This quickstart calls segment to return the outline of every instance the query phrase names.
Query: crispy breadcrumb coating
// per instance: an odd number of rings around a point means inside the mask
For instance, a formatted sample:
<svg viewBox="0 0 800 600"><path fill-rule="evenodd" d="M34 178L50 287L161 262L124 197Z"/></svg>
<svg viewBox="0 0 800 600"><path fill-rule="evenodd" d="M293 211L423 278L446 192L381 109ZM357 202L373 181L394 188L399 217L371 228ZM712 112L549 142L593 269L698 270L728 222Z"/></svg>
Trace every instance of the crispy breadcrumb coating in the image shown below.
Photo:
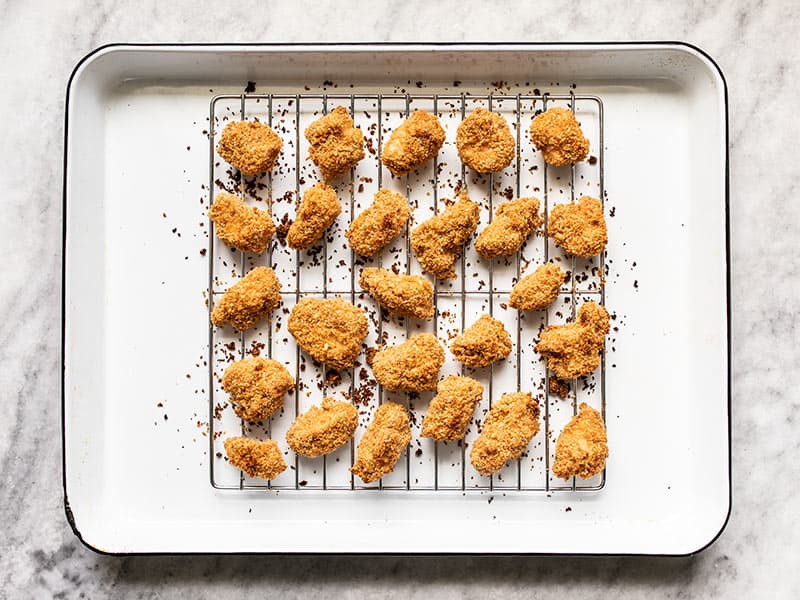
<svg viewBox="0 0 800 600"><path fill-rule="evenodd" d="M362 343L368 333L368 324L365 312L339 297L330 299L305 298L293 307L287 323L288 330L295 338L299 346L314 359L335 369L343 369L352 367L361 351Z"/></svg>
<svg viewBox="0 0 800 600"><path fill-rule="evenodd" d="M219 192L207 213L214 223L216 233L223 242L232 248L246 252L261 253L265 250L269 241L275 233L275 227L269 213L246 205L244 201L237 196L224 192Z"/></svg>
<svg viewBox="0 0 800 600"><path fill-rule="evenodd" d="M342 446L353 437L358 424L358 414L356 408L349 402L338 401L329 397L322 400L321 406L313 406L306 412L299 415L289 428L286 434L286 440L290 448L298 454L305 457L314 458L331 452Z"/></svg>
<svg viewBox="0 0 800 600"><path fill-rule="evenodd" d="M410 215L410 207L408 201L402 194L382 188L375 194L373 204L353 220L345 235L354 251L359 254L366 257L374 256L400 234Z"/></svg>
<svg viewBox="0 0 800 600"><path fill-rule="evenodd" d="M283 406L285 393L294 386L294 380L285 367L278 361L261 357L253 357L236 361L227 367L222 378L222 387L228 393L236 414L245 421L256 422L268 418Z"/></svg>
<svg viewBox="0 0 800 600"><path fill-rule="evenodd" d="M501 256L509 256L517 252L530 235L542 225L542 219L539 213L539 200L534 197L525 197L504 203L497 207L493 220L478 236L475 243L476 250L483 258L488 260Z"/></svg>
<svg viewBox="0 0 800 600"><path fill-rule="evenodd" d="M296 216L287 233L286 240L290 248L297 249L306 249L319 240L333 223L341 212L341 205L334 189L323 182L319 182L304 192L302 200L297 210Z"/></svg>
<svg viewBox="0 0 800 600"><path fill-rule="evenodd" d="M536 148L541 151L544 159L549 164L555 166L561 166L580 161L587 156L589 149L589 140L584 137L578 121L570 110L560 107L553 107L535 117L532 122L530 129L531 139Z"/></svg>
<svg viewBox="0 0 800 600"><path fill-rule="evenodd" d="M270 439L261 442L247 437L231 437L224 441L225 450L231 465L243 471L250 477L268 480L274 479L288 467L276 442Z"/></svg>
<svg viewBox="0 0 800 600"><path fill-rule="evenodd" d="M569 254L579 257L588 258L599 255L605 247L607 242L607 229L600 200L589 196L583 196L574 204L558 204L553 207L548 218L548 235Z"/></svg>
<svg viewBox="0 0 800 600"><path fill-rule="evenodd" d="M498 360L505 358L511 353L512 347L511 337L499 320L495 319L488 314L483 314L475 323L454 339L450 347L451 351L456 359L472 369L482 368Z"/></svg>
<svg viewBox="0 0 800 600"><path fill-rule="evenodd" d="M539 343L535 346L535 350L547 358L549 368L561 379L571 379L592 373L599 365L600 361L599 353L604 345L604 339L609 330L609 315L605 308L589 300L578 309L576 322L568 324L548 326L541 334Z"/></svg>
<svg viewBox="0 0 800 600"><path fill-rule="evenodd" d="M374 354L372 368L378 382L390 391L426 391L435 389L439 372L445 360L444 350L434 335L430 334L418 334L412 336L399 345L386 348Z"/></svg>
<svg viewBox="0 0 800 600"><path fill-rule="evenodd" d="M270 172L274 166L282 146L282 141L272 128L265 124L251 121L237 121L229 123L224 129L217 147L217 152L221 158L239 170L242 174L250 176Z"/></svg>
<svg viewBox="0 0 800 600"><path fill-rule="evenodd" d="M479 107L463 120L457 130L456 143L457 149L463 163L479 173L492 173L501 171L509 165L514 157L515 141L505 117Z"/></svg>
<svg viewBox="0 0 800 600"><path fill-rule="evenodd" d="M509 306L520 310L534 311L546 309L557 297L561 286L568 274L555 264L549 262L539 266L534 272L520 279L513 287L510 296Z"/></svg>
<svg viewBox="0 0 800 600"><path fill-rule="evenodd" d="M364 136L359 128L354 127L354 122L346 108L338 106L328 114L310 124L305 131L305 136L309 143L309 155L311 159L319 168L323 178L327 182L348 171L364 157Z"/></svg>
<svg viewBox="0 0 800 600"><path fill-rule="evenodd" d="M601 414L586 403L581 403L579 407L580 411L564 428L557 439L555 457L552 469L556 476L565 479L575 476L587 479L601 472L604 468L609 453L607 443L606 429Z"/></svg>
<svg viewBox="0 0 800 600"><path fill-rule="evenodd" d="M235 329L242 331L251 328L278 306L281 298L280 292L281 284L273 270L267 267L258 267L253 269L243 278L227 290L219 301L215 304L211 314L211 320L214 325L221 326L230 323Z"/></svg>
<svg viewBox="0 0 800 600"><path fill-rule="evenodd" d="M423 222L412 230L410 239L412 247L424 271L439 279L456 279L454 264L464 245L477 228L480 212L478 204L470 200L466 192L462 191L458 201L450 205L441 213Z"/></svg>
<svg viewBox="0 0 800 600"><path fill-rule="evenodd" d="M499 472L507 461L519 458L539 429L539 404L530 393L505 393L498 401L494 402L478 437L472 447L470 454L471 463L480 474L489 475Z"/></svg>
<svg viewBox="0 0 800 600"><path fill-rule="evenodd" d="M422 424L421 436L433 438L438 441L452 441L462 439L466 432L467 427L477 405L481 400L483 392L483 386L477 381L468 377L450 375L438 383L436 396L432 399Z"/></svg>
<svg viewBox="0 0 800 600"><path fill-rule="evenodd" d="M433 298L433 287L429 281L421 276L415 275L395 274L385 269L368 267L363 269L358 284L391 314L422 319L429 319L433 317L435 310Z"/></svg>
<svg viewBox="0 0 800 600"><path fill-rule="evenodd" d="M356 461L351 468L351 472L359 477L366 483L370 483L379 479L392 471L396 463L411 440L411 432L408 414L405 408L397 403L387 402L377 408L372 422L367 428L358 445Z"/></svg>
<svg viewBox="0 0 800 600"><path fill-rule="evenodd" d="M425 110L415 110L398 128L394 130L385 144L381 154L381 160L394 176L404 175L436 156L445 140L445 133L437 117Z"/></svg>

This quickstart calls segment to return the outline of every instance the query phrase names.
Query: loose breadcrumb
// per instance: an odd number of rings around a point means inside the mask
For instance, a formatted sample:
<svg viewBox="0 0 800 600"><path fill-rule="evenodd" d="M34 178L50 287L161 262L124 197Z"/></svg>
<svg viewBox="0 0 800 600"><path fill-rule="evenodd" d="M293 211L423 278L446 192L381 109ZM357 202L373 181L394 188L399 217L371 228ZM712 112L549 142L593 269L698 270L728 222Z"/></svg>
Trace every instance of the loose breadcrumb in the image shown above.
<svg viewBox="0 0 800 600"><path fill-rule="evenodd" d="M270 172L274 166L282 146L282 142L279 136L266 124L250 121L238 121L229 123L224 129L217 147L217 152L221 158L239 170L242 174L250 176Z"/></svg>
<svg viewBox="0 0 800 600"><path fill-rule="evenodd" d="M552 469L556 476L565 479L575 476L587 479L603 471L609 453L607 443L607 436L604 422L600 413L585 403L581 403L579 407L580 412L566 425L557 439L555 457Z"/></svg>
<svg viewBox="0 0 800 600"><path fill-rule="evenodd" d="M321 406L313 406L306 412L299 415L289 428L286 434L286 440L290 448L298 454L305 457L314 458L331 452L342 446L353 437L358 424L358 414L356 408L349 402L338 401L329 397L322 400Z"/></svg>
<svg viewBox="0 0 800 600"><path fill-rule="evenodd" d="M477 381L468 377L450 375L438 382L436 396L432 399L428 410L424 417L422 425L421 436L432 438L438 441L452 441L462 439L466 432L467 427L477 405L481 400L483 392L483 386Z"/></svg>
<svg viewBox="0 0 800 600"><path fill-rule="evenodd" d="M285 367L275 360L259 357L253 357L236 361L227 367L222 378L222 387L228 393L236 414L245 421L256 422L266 419L282 407L285 393L294 386L294 380Z"/></svg>
<svg viewBox="0 0 800 600"><path fill-rule="evenodd" d="M457 128L456 144L458 153L463 163L479 173L492 173L501 171L509 165L514 157L515 141L505 117L478 106Z"/></svg>
<svg viewBox="0 0 800 600"><path fill-rule="evenodd" d="M232 437L224 440L224 447L231 465L243 471L250 477L271 480L276 477L287 468L283 455L275 441L270 439L263 441L259 441L245 437Z"/></svg>
<svg viewBox="0 0 800 600"><path fill-rule="evenodd" d="M553 263L545 263L537 268L534 272L525 276L514 285L511 291L509 305L519 310L535 311L547 308L557 297L561 286L567 277L567 273Z"/></svg>
<svg viewBox="0 0 800 600"><path fill-rule="evenodd" d="M426 391L435 389L439 372L445 360L444 350L434 335L430 334L418 334L412 336L399 345L387 348L376 353L373 358L372 365L373 371L378 382L390 391Z"/></svg>
<svg viewBox="0 0 800 600"><path fill-rule="evenodd" d="M549 394L557 396L563 399L567 398L570 390L570 386L568 382L552 376L549 380Z"/></svg>
<svg viewBox="0 0 800 600"><path fill-rule="evenodd" d="M437 117L425 110L415 110L398 128L394 130L385 144L381 156L382 163L396 176L404 175L436 156L445 140L445 133Z"/></svg>
<svg viewBox="0 0 800 600"><path fill-rule="evenodd" d="M411 440L411 434L409 418L405 408L397 403L386 402L377 408L372 422L367 428L358 445L356 461L351 468L351 472L359 477L366 483L370 483L379 479L392 471L396 463Z"/></svg>
<svg viewBox="0 0 800 600"><path fill-rule="evenodd" d="M530 393L506 393L493 404L479 435L472 447L470 454L471 463L481 475L489 475L499 472L507 461L519 458L539 429L539 405Z"/></svg>
<svg viewBox="0 0 800 600"><path fill-rule="evenodd" d="M433 295L433 287L429 281L421 276L415 275L395 274L385 269L368 267L363 269L359 281L361 288L373 297L378 303L392 314L420 319L429 319L433 317L435 311Z"/></svg>
<svg viewBox="0 0 800 600"><path fill-rule="evenodd" d="M531 139L536 148L541 151L544 159L549 164L555 166L561 166L580 161L587 156L589 149L589 140L584 137L580 125L572 111L561 107L554 107L538 115L533 119L530 129Z"/></svg>
<svg viewBox="0 0 800 600"><path fill-rule="evenodd" d="M297 249L306 249L319 240L333 223L341 212L341 204L333 188L323 182L319 182L304 193L302 200L297 210L296 216L287 233L286 240L290 248Z"/></svg>
<svg viewBox="0 0 800 600"><path fill-rule="evenodd" d="M270 214L255 207L248 207L243 200L236 196L225 192L219 192L207 213L214 223L216 233L223 242L232 248L246 252L261 253L265 250L269 241L275 233L275 227Z"/></svg>
<svg viewBox="0 0 800 600"><path fill-rule="evenodd" d="M281 284L273 270L267 267L257 267L226 291L214 307L211 314L211 320L214 325L221 326L230 323L235 329L242 331L251 328L278 306L281 298L280 292Z"/></svg>
<svg viewBox="0 0 800 600"><path fill-rule="evenodd" d="M538 199L534 197L523 197L500 205L496 210L493 220L478 236L475 243L476 250L483 258L488 260L501 256L509 256L517 252L530 235L542 225L542 219L538 212L540 204Z"/></svg>
<svg viewBox="0 0 800 600"><path fill-rule="evenodd" d="M599 365L600 361L599 353L604 345L604 339L609 330L609 315L605 308L589 300L578 309L576 322L563 325L551 325L542 332L539 343L535 346L535 350L547 358L549 368L561 379L571 379L592 373Z"/></svg>
<svg viewBox="0 0 800 600"><path fill-rule="evenodd" d="M362 256L369 257L373 256L379 252L401 233L410 215L410 207L408 201L402 194L382 188L375 194L373 204L366 209L352 222L345 235L354 251Z"/></svg>
<svg viewBox="0 0 800 600"><path fill-rule="evenodd" d="M548 235L569 254L584 258L588 258L599 255L605 247L607 242L607 229L600 200L589 196L582 196L577 203L555 205L551 210L548 221Z"/></svg>
<svg viewBox="0 0 800 600"><path fill-rule="evenodd" d="M456 359L472 369L482 368L498 360L505 358L511 353L512 347L511 337L499 320L495 319L488 314L483 314L473 325L468 328L452 342L450 349Z"/></svg>
<svg viewBox="0 0 800 600"><path fill-rule="evenodd" d="M309 155L311 159L319 168L324 180L329 181L346 172L364 158L364 136L359 128L354 127L354 122L346 108L338 106L328 114L315 121L306 128L305 136L309 143Z"/></svg>

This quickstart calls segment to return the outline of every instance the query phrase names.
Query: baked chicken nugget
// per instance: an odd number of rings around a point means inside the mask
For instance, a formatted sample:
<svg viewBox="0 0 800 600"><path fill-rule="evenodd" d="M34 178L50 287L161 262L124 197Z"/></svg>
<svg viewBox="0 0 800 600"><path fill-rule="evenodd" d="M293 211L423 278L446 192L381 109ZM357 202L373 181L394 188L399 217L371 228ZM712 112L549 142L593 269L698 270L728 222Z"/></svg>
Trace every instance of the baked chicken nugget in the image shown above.
<svg viewBox="0 0 800 600"><path fill-rule="evenodd" d="M565 479L575 476L587 479L601 472L605 467L606 460L608 456L607 436L604 422L600 413L585 403L581 403L579 407L580 412L566 425L557 439L555 457L552 469L556 476Z"/></svg>
<svg viewBox="0 0 800 600"><path fill-rule="evenodd" d="M600 200L589 196L583 196L576 203L566 204L559 204L553 207L548 218L548 235L569 254L579 257L588 258L599 255L605 247L607 242L607 229Z"/></svg>
<svg viewBox="0 0 800 600"><path fill-rule="evenodd" d="M280 292L281 284L273 270L267 267L257 267L226 291L214 307L211 314L211 320L214 325L220 326L230 323L235 329L242 331L252 327L276 308L281 298Z"/></svg>
<svg viewBox="0 0 800 600"><path fill-rule="evenodd" d="M445 140L445 133L437 117L425 110L415 110L398 128L394 130L385 144L381 154L381 160L394 176L404 175L436 156Z"/></svg>
<svg viewBox="0 0 800 600"><path fill-rule="evenodd" d="M483 258L488 260L501 256L509 256L517 252L530 235L542 225L542 219L539 213L539 200L534 197L524 197L498 205L493 220L478 236L475 243L476 250Z"/></svg>
<svg viewBox="0 0 800 600"><path fill-rule="evenodd" d="M547 263L540 266L533 272L520 279L512 288L509 304L513 308L530 311L543 310L549 306L557 297L561 286L567 277L567 273L553 263Z"/></svg>
<svg viewBox="0 0 800 600"><path fill-rule="evenodd" d="M309 156L318 167L325 181L329 181L346 172L364 158L364 136L360 129L354 127L354 122L346 108L338 106L328 114L310 124L305 131L305 136L309 143Z"/></svg>
<svg viewBox="0 0 800 600"><path fill-rule="evenodd" d="M238 121L229 123L224 129L217 147L217 152L221 158L236 168L244 175L255 175L268 172L272 170L282 147L282 142L279 136L266 124L250 121Z"/></svg>
<svg viewBox="0 0 800 600"><path fill-rule="evenodd" d="M294 386L294 379L283 365L275 360L259 357L253 357L236 361L227 367L222 378L222 387L228 393L236 414L245 421L256 422L268 418L283 406L285 393Z"/></svg>
<svg viewBox="0 0 800 600"><path fill-rule="evenodd" d="M389 391L426 391L435 389L439 372L445 360L444 351L435 336L431 334L418 334L412 336L399 345L387 348L375 353L372 364L372 368L377 381Z"/></svg>
<svg viewBox="0 0 800 600"><path fill-rule="evenodd" d="M479 173L492 173L501 171L509 165L514 157L515 141L506 119L500 115L479 107L463 120L457 130L456 143L457 149L463 163Z"/></svg>
<svg viewBox="0 0 800 600"><path fill-rule="evenodd" d="M314 458L332 452L352 439L358 424L358 414L355 406L348 402L338 401L328 397L323 399L320 406L313 406L306 412L298 416L286 433L286 440L290 448L298 454L305 457Z"/></svg>
<svg viewBox="0 0 800 600"><path fill-rule="evenodd" d="M481 400L483 392L483 386L477 381L469 377L457 376L447 376L438 383L436 396L432 399L422 424L421 436L432 438L438 441L452 441L462 439L466 432L467 427L477 405Z"/></svg>
<svg viewBox="0 0 800 600"><path fill-rule="evenodd" d="M345 235L354 251L362 256L371 257L378 253L400 234L410 215L410 207L407 200L403 195L381 187L375 195L373 204L362 212L350 225Z"/></svg>
<svg viewBox="0 0 800 600"><path fill-rule="evenodd" d="M215 230L219 238L226 244L232 248L246 252L261 253L265 250L269 241L275 233L275 227L270 214L255 207L248 207L240 197L221 191L216 197L210 208L208 213L215 226Z"/></svg>
<svg viewBox="0 0 800 600"><path fill-rule="evenodd" d="M587 156L589 148L589 140L584 137L578 121L570 110L560 107L554 107L538 115L533 119L530 129L531 140L537 149L542 152L544 160L549 164L555 166L561 166L580 161Z"/></svg>
<svg viewBox="0 0 800 600"><path fill-rule="evenodd" d="M420 319L430 319L434 314L433 287L429 281L423 277L417 275L395 274L388 270L369 267L363 269L358 284L383 307L392 314Z"/></svg>
<svg viewBox="0 0 800 600"><path fill-rule="evenodd" d="M489 475L499 472L507 461L519 458L539 429L539 405L530 393L518 393L505 394L493 404L479 435L472 447L470 454L471 463L480 474Z"/></svg>
<svg viewBox="0 0 800 600"><path fill-rule="evenodd" d="M292 308L287 324L288 331L295 337L298 345L314 359L335 369L343 369L352 367L361 351L362 343L368 333L368 324L365 311L337 297L332 299L304 298Z"/></svg>
<svg viewBox="0 0 800 600"><path fill-rule="evenodd" d="M441 213L423 222L412 230L410 239L412 247L424 271L439 279L456 279L454 264L463 246L477 228L480 211L478 204L470 200L466 192L462 191L458 201L450 205Z"/></svg>
<svg viewBox="0 0 800 600"><path fill-rule="evenodd" d="M366 483L370 483L379 479L392 471L396 463L411 440L411 433L408 413L404 407L396 403L386 402L377 408L372 422L367 428L358 445L356 461L351 468L351 472L359 477Z"/></svg>
<svg viewBox="0 0 800 600"><path fill-rule="evenodd" d="M483 314L476 322L453 340L450 349L456 359L471 369L476 369L484 367L496 361L506 357L511 353L512 345L511 337L499 320L495 319L488 314Z"/></svg>
<svg viewBox="0 0 800 600"><path fill-rule="evenodd" d="M333 223L341 211L341 205L334 189L323 182L319 182L304 193L302 200L297 210L296 216L289 228L286 238L289 247L296 249L306 249L319 240Z"/></svg>
<svg viewBox="0 0 800 600"><path fill-rule="evenodd" d="M599 353L604 345L604 339L609 330L609 315L605 308L589 300L578 309L576 321L568 324L548 326L542 333L535 350L547 358L549 367L559 379L570 379L589 374L599 366L600 360Z"/></svg>
<svg viewBox="0 0 800 600"><path fill-rule="evenodd" d="M272 480L285 470L287 466L280 450L275 441L269 439L262 442L246 437L232 437L224 440L224 447L230 464L246 473L249 477Z"/></svg>

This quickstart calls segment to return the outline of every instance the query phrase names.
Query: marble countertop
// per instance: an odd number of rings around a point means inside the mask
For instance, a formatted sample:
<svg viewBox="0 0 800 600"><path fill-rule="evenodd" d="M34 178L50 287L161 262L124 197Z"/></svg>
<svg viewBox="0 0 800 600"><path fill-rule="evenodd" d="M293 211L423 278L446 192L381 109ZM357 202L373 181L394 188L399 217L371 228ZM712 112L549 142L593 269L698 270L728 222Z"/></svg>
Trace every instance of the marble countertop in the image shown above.
<svg viewBox="0 0 800 600"><path fill-rule="evenodd" d="M0 437L0 517L4 533L0 546L0 597L218 597L275 592L284 597L429 597L596 597L639 598L650 592L665 598L800 597L800 571L796 567L800 538L800 503L793 487L800 477L798 411L800 401L791 391L800 380L800 348L795 314L800 288L791 278L797 269L789 257L796 248L800 204L793 196L800 179L790 144L796 136L792 101L800 91L800 48L791 43L800 24L800 6L787 0L677 3L633 2L613 11L592 0L578 4L561 0L521 9L519 3L418 2L370 3L269 2L242 0L228 7L206 0L65 2L47 5L17 2L0 3L0 101L5 119L0 148L3 170L0 252L6 263L0 283L0 307L5 316L0 327L0 405L10 421ZM62 499L59 416L62 140L65 85L74 64L93 47L110 42L257 41L661 40L687 40L707 50L725 71L730 91L731 225L733 269L733 412L734 504L730 523L720 539L698 557L675 559L625 558L526 558L104 557L82 547L65 522Z"/></svg>

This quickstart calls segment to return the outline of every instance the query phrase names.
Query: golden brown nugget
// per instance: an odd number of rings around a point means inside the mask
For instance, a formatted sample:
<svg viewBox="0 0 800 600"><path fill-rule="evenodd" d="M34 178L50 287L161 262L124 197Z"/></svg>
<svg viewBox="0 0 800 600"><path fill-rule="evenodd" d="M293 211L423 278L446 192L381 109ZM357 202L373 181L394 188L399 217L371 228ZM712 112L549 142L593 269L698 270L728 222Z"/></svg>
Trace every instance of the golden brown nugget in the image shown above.
<svg viewBox="0 0 800 600"><path fill-rule="evenodd" d="M304 193L302 200L297 210L296 217L289 228L286 238L289 247L295 249L306 249L319 240L333 223L341 212L341 205L334 189L323 182L319 182Z"/></svg>
<svg viewBox="0 0 800 600"><path fill-rule="evenodd" d="M231 248L247 252L262 253L275 232L275 227L270 214L255 207L248 207L240 197L221 191L216 197L209 210L208 214L215 226L215 231L220 239Z"/></svg>
<svg viewBox="0 0 800 600"><path fill-rule="evenodd" d="M534 311L546 309L557 297L561 286L567 277L567 273L553 263L547 263L540 266L533 272L520 279L513 287L510 296L509 306L520 310Z"/></svg>
<svg viewBox="0 0 800 600"><path fill-rule="evenodd" d="M489 475L499 472L507 461L519 458L539 429L539 405L530 393L518 393L505 394L493 404L479 435L472 447L470 454L471 463L481 475Z"/></svg>
<svg viewBox="0 0 800 600"><path fill-rule="evenodd" d="M239 170L242 174L250 176L268 172L272 170L282 147L282 142L279 136L266 124L250 121L238 121L229 123L224 129L217 147L217 152L221 158Z"/></svg>
<svg viewBox="0 0 800 600"><path fill-rule="evenodd" d="M488 314L483 314L476 322L453 340L450 349L456 359L471 369L476 369L484 367L498 360L505 358L511 353L512 347L511 337L499 320L495 319Z"/></svg>
<svg viewBox="0 0 800 600"><path fill-rule="evenodd" d="M298 454L308 458L315 458L334 451L352 439L358 424L358 414L356 408L349 402L337 401L332 398L324 398L320 406L313 406L306 412L298 416L286 433L286 440L290 448Z"/></svg>
<svg viewBox="0 0 800 600"><path fill-rule="evenodd" d="M483 258L488 260L501 256L509 256L517 252L530 235L542 225L542 219L539 213L539 200L534 197L523 197L500 205L496 210L493 220L478 236L475 243L476 250Z"/></svg>
<svg viewBox="0 0 800 600"><path fill-rule="evenodd" d="M256 422L268 418L283 406L285 393L294 386L294 380L285 367L277 361L260 357L253 357L236 361L227 367L222 378L222 387L228 393L236 414L245 421Z"/></svg>
<svg viewBox="0 0 800 600"><path fill-rule="evenodd" d="M605 247L607 242L607 229L600 200L589 196L582 196L577 203L569 204L559 204L553 207L548 218L548 235L569 254L579 257L588 258L599 255Z"/></svg>
<svg viewBox="0 0 800 600"><path fill-rule="evenodd" d="M394 176L404 175L436 156L445 140L445 133L437 117L425 110L415 110L398 128L394 130L385 144L381 154L381 160Z"/></svg>
<svg viewBox="0 0 800 600"><path fill-rule="evenodd" d="M379 479L392 471L396 463L411 440L411 433L408 413L404 407L396 403L386 402L377 408L372 422L367 428L358 445L357 454L357 459L351 469L352 473L358 476L366 483L370 483Z"/></svg>
<svg viewBox="0 0 800 600"><path fill-rule="evenodd" d="M509 165L514 157L515 141L506 119L500 115L487 110L479 106L461 122L457 130L456 143L458 153L463 163L479 173L492 173L501 171Z"/></svg>
<svg viewBox="0 0 800 600"><path fill-rule="evenodd" d="M338 106L328 114L310 124L305 131L305 136L309 143L309 155L311 159L318 167L325 181L329 181L346 172L364 158L364 136L360 129L354 127L354 122L349 113L344 107Z"/></svg>
<svg viewBox="0 0 800 600"><path fill-rule="evenodd" d="M354 251L362 256L369 257L373 256L379 252L401 233L410 215L410 207L407 200L403 195L381 187L375 195L373 203L370 207L366 209L352 222L345 235Z"/></svg>
<svg viewBox="0 0 800 600"><path fill-rule="evenodd" d="M449 206L441 213L423 222L412 230L410 239L412 247L424 271L439 279L456 279L454 264L463 246L477 228L480 212L478 204L470 200L465 191L460 193L459 200Z"/></svg>
<svg viewBox="0 0 800 600"><path fill-rule="evenodd" d="M224 441L225 450L231 465L243 471L250 477L268 480L274 479L288 467L276 442L270 439L261 442L247 437L231 437Z"/></svg>
<svg viewBox="0 0 800 600"><path fill-rule="evenodd" d="M422 319L429 319L433 317L435 310L433 298L433 287L429 281L423 277L417 275L395 274L385 269L368 267L363 269L358 284L383 307L391 314Z"/></svg>
<svg viewBox="0 0 800 600"><path fill-rule="evenodd" d="M338 297L329 299L305 298L293 307L287 323L288 330L294 337L300 347L314 359L335 369L343 369L352 367L361 351L362 343L368 333L368 324L365 312L361 309Z"/></svg>
<svg viewBox="0 0 800 600"><path fill-rule="evenodd" d="M483 392L483 386L477 381L468 377L458 376L447 376L438 383L436 396L432 399L428 410L424 417L422 425L421 436L432 438L438 441L452 441L462 439L466 432L467 427L477 405L481 400Z"/></svg>
<svg viewBox="0 0 800 600"><path fill-rule="evenodd" d="M566 425L557 439L555 457L552 469L556 476L565 479L575 476L587 479L601 472L604 468L609 453L605 425L600 413L585 403L581 403L579 407L579 413Z"/></svg>
<svg viewBox="0 0 800 600"><path fill-rule="evenodd" d="M585 303L578 309L576 322L568 324L548 326L541 334L539 343L535 346L535 350L547 358L549 367L559 379L571 379L592 373L600 364L599 354L604 345L604 339L609 330L609 315L604 307L590 301Z"/></svg>
<svg viewBox="0 0 800 600"><path fill-rule="evenodd" d="M397 346L389 347L374 354L372 368L377 381L389 391L426 391L435 390L439 372L445 360L444 350L434 335L430 334L418 334L412 336L406 341Z"/></svg>
<svg viewBox="0 0 800 600"><path fill-rule="evenodd" d="M544 159L549 164L555 166L561 166L580 161L587 156L589 149L589 140L584 137L578 121L570 110L560 107L554 107L538 115L533 119L530 129L531 140L536 148L541 151Z"/></svg>
<svg viewBox="0 0 800 600"><path fill-rule="evenodd" d="M214 325L221 326L230 323L236 330L243 331L252 327L276 308L281 298L280 292L281 284L273 270L267 267L257 267L226 291L214 307L211 314L211 320Z"/></svg>

